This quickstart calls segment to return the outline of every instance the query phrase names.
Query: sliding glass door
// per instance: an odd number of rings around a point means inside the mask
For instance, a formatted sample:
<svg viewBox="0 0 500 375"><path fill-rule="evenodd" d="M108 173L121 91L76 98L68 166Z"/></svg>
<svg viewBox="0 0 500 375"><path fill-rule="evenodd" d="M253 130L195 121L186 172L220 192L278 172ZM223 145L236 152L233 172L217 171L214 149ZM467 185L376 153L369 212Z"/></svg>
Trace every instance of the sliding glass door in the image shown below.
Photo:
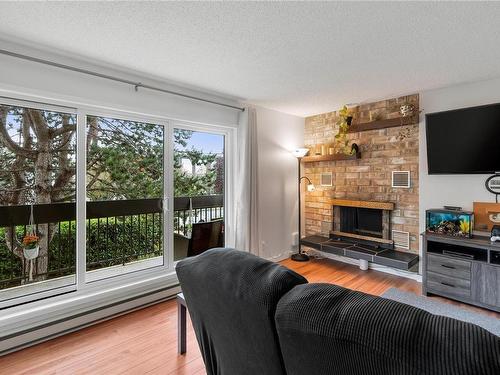
<svg viewBox="0 0 500 375"><path fill-rule="evenodd" d="M225 156L225 134L196 130L192 127L188 128L176 127L173 131L174 209L173 221L174 235L174 261L199 254L207 249L224 246L224 217L225 175L226 171Z"/></svg>
<svg viewBox="0 0 500 375"><path fill-rule="evenodd" d="M99 116L87 116L86 151L86 193L87 197L86 212L86 260L87 280L91 281L164 264L163 200L164 196L164 144L165 130L162 125L136 121Z"/></svg>
<svg viewBox="0 0 500 375"><path fill-rule="evenodd" d="M226 128L167 121L152 117L132 115L121 111L105 113L0 98L0 309L64 293L104 288L173 272L174 262L198 254L209 248L224 246L227 229L227 203L231 187L227 183L229 139L234 135Z"/></svg>

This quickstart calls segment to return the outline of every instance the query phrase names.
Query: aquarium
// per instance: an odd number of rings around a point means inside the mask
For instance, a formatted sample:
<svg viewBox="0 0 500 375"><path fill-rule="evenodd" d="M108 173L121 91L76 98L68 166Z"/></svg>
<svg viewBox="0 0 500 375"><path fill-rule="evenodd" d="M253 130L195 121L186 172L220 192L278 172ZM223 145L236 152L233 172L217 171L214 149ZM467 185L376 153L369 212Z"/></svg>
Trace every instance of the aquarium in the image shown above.
<svg viewBox="0 0 500 375"><path fill-rule="evenodd" d="M460 211L437 209L426 210L426 231L432 233L440 234L459 237L464 237L468 238L472 237L472 233L474 224L474 213L467 211Z"/></svg>

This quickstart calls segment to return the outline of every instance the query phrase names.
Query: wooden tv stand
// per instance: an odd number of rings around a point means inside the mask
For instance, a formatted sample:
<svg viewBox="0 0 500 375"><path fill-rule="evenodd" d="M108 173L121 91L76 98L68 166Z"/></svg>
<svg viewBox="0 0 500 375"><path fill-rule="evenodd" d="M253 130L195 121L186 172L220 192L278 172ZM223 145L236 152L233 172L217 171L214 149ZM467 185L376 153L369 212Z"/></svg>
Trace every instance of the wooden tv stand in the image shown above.
<svg viewBox="0 0 500 375"><path fill-rule="evenodd" d="M488 237L481 237L477 236L471 239L424 233L423 238L423 295L432 294L442 296L473 305L500 312L500 243L492 243Z"/></svg>

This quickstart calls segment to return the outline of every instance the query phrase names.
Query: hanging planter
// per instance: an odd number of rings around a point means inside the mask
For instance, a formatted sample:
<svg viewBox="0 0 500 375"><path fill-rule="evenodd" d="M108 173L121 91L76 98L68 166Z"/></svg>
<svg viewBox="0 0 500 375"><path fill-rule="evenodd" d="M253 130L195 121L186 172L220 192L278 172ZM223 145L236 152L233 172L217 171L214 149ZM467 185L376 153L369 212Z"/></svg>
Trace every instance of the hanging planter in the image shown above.
<svg viewBox="0 0 500 375"><path fill-rule="evenodd" d="M28 260L32 260L38 257L39 253L39 237L34 234L28 234L26 235L25 235L22 241L22 245L24 257Z"/></svg>
<svg viewBox="0 0 500 375"><path fill-rule="evenodd" d="M22 245L23 253L24 257L28 263L29 271L29 282L35 281L33 276L35 265L34 267L35 259L39 256L40 242L40 238L41 237L37 236L34 222L33 205L32 203L30 206L30 212L29 223L26 229L26 233L22 240L21 247Z"/></svg>
<svg viewBox="0 0 500 375"><path fill-rule="evenodd" d="M34 224L33 203L30 206L30 213L29 222L25 236L23 238L22 243L23 253L26 260L33 260L38 257L39 253L39 242L40 238L36 234L35 226Z"/></svg>

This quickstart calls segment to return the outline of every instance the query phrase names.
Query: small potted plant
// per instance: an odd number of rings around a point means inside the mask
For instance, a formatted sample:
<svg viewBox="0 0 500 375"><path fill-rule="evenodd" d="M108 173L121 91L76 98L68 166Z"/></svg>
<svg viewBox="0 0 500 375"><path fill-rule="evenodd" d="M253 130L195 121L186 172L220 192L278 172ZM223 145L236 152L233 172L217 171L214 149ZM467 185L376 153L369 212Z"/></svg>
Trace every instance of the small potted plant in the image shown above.
<svg viewBox="0 0 500 375"><path fill-rule="evenodd" d="M23 238L22 243L23 253L25 258L29 260L35 259L39 254L39 238L37 235L33 234L26 234Z"/></svg>

